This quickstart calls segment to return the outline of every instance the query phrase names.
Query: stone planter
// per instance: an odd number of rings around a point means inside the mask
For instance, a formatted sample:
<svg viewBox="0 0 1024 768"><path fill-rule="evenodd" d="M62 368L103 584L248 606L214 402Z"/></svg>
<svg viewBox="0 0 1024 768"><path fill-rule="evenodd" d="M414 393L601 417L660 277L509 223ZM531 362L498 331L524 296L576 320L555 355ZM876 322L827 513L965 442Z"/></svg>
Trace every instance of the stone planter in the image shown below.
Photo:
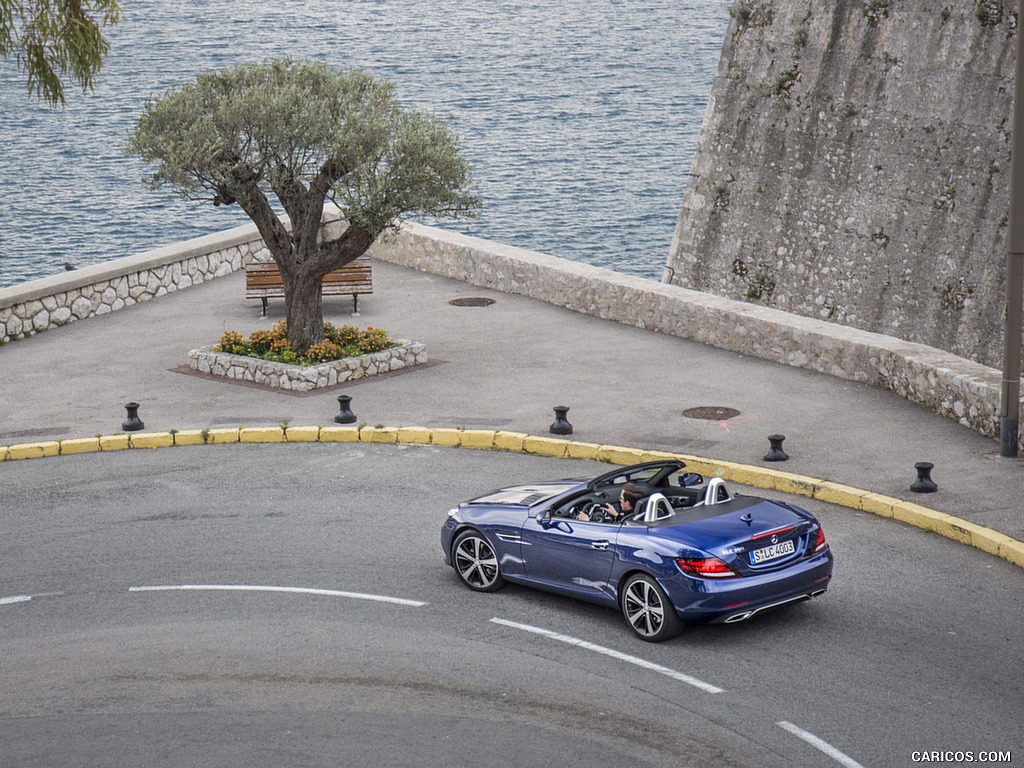
<svg viewBox="0 0 1024 768"><path fill-rule="evenodd" d="M308 366L301 366L268 361L234 354L214 351L212 346L190 351L187 363L189 368L198 372L290 391L305 392L388 372L428 362L425 346L418 342L396 339L398 346L379 352Z"/></svg>

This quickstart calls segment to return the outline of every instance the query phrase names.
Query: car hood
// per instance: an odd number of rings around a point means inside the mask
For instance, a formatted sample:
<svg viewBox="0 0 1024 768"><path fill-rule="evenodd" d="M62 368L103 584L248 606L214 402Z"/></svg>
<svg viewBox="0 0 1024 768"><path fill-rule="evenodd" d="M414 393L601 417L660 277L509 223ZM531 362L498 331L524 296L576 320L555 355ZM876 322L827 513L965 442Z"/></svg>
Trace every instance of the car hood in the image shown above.
<svg viewBox="0 0 1024 768"><path fill-rule="evenodd" d="M506 505L530 507L562 494L581 487L581 482L577 480L561 480L512 486L496 490L466 502L470 504Z"/></svg>

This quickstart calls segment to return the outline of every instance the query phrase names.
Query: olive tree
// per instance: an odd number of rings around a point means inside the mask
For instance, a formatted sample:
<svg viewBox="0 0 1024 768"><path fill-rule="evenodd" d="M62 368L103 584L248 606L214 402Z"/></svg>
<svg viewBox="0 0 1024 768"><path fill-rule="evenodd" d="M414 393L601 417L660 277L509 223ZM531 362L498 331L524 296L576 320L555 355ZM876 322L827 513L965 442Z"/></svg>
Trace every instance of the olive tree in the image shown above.
<svg viewBox="0 0 1024 768"><path fill-rule="evenodd" d="M157 166L148 181L151 187L171 186L185 199L223 205L237 204L256 225L284 280L288 342L299 355L324 338L320 285L323 277L363 254L382 235L399 227L403 218L412 215L451 216L472 215L481 204L474 193L470 169L448 124L426 112L399 106L393 84L378 80L358 69L334 69L320 63L280 60L262 64L250 64L198 75L194 81L148 101L129 138L128 151ZM336 204L346 225L338 234L324 235L321 224L326 204Z"/></svg>
<svg viewBox="0 0 1024 768"><path fill-rule="evenodd" d="M120 9L116 0L0 0L0 57L6 61L13 58L26 73L29 93L39 96L52 106L65 104L64 79L69 77L87 90L91 90L110 45L102 33L102 27L118 23Z"/></svg>

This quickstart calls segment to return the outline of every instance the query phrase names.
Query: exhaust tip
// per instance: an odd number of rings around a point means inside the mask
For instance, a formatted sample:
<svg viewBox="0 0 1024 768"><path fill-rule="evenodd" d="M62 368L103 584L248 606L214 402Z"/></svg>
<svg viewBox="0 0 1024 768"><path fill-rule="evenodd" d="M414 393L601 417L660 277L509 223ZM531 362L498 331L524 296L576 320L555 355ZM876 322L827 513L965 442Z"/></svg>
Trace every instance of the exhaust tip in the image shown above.
<svg viewBox="0 0 1024 768"><path fill-rule="evenodd" d="M724 623L737 623L745 620L749 618L754 612L749 611L739 614L733 615L726 619Z"/></svg>

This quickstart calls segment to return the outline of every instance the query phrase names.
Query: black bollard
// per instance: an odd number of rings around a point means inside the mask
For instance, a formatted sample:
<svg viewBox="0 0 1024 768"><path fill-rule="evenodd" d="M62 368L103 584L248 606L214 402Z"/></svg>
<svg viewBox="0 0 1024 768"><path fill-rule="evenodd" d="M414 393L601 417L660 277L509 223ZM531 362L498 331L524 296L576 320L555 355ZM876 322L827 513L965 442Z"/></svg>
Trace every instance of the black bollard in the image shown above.
<svg viewBox="0 0 1024 768"><path fill-rule="evenodd" d="M929 493L936 492L938 488L937 484L931 479L930 474L934 466L931 462L919 462L914 465L917 472L917 480L911 485L910 490L916 493Z"/></svg>
<svg viewBox="0 0 1024 768"><path fill-rule="evenodd" d="M568 435L573 433L573 426L566 418L569 407L565 406L556 406L553 409L556 417L554 423L551 424L549 430L552 434L563 435Z"/></svg>
<svg viewBox="0 0 1024 768"><path fill-rule="evenodd" d="M340 412L334 417L334 422L340 424L350 424L357 422L357 416L351 411L350 406L352 396L341 395L337 397L340 407Z"/></svg>
<svg viewBox="0 0 1024 768"><path fill-rule="evenodd" d="M784 451L782 447L785 436L777 434L769 436L770 448L769 452L763 457L764 461L772 462L785 461L790 458Z"/></svg>
<svg viewBox="0 0 1024 768"><path fill-rule="evenodd" d="M132 402L125 405L127 413L127 419L122 422L122 431L138 431L144 429L144 424L138 415L139 403Z"/></svg>

